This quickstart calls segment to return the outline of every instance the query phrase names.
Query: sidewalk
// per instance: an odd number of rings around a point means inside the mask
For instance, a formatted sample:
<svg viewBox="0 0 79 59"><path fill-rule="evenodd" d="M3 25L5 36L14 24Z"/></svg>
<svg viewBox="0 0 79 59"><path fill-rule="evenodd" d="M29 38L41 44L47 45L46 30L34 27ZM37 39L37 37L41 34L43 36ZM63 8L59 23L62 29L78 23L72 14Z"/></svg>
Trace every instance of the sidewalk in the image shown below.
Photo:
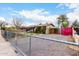
<svg viewBox="0 0 79 59"><path fill-rule="evenodd" d="M9 42L5 41L5 40L1 35L1 29L0 31L0 56L16 56L16 54L13 49L13 48L10 44Z"/></svg>

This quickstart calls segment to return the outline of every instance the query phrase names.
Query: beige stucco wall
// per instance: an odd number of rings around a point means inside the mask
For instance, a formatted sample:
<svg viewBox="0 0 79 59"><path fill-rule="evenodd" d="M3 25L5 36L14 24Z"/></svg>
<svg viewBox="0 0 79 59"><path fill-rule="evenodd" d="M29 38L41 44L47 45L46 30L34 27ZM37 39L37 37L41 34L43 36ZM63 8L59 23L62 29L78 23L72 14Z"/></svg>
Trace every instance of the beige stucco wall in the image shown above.
<svg viewBox="0 0 79 59"><path fill-rule="evenodd" d="M46 27L46 34L49 34L49 28L53 28L53 26L51 25L47 26Z"/></svg>

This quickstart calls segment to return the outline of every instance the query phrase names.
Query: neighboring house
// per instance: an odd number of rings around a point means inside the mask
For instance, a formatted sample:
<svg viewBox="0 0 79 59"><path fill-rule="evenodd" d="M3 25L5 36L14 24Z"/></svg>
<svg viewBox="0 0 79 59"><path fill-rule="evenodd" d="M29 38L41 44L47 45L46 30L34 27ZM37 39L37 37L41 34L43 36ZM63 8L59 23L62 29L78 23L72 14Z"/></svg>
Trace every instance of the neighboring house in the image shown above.
<svg viewBox="0 0 79 59"><path fill-rule="evenodd" d="M30 31L34 32L34 28L36 27L30 26L27 27L23 26L21 27L20 28L20 29L26 32L30 32Z"/></svg>
<svg viewBox="0 0 79 59"><path fill-rule="evenodd" d="M59 33L58 28L57 28L52 24L40 24L38 25L37 25L33 26L35 25L26 27L21 27L21 29L27 32L33 32L38 28L36 27L40 27L44 29L45 30L45 34L58 34Z"/></svg>
<svg viewBox="0 0 79 59"><path fill-rule="evenodd" d="M59 32L58 28L56 27L52 24L47 24L46 29L46 34L58 34Z"/></svg>

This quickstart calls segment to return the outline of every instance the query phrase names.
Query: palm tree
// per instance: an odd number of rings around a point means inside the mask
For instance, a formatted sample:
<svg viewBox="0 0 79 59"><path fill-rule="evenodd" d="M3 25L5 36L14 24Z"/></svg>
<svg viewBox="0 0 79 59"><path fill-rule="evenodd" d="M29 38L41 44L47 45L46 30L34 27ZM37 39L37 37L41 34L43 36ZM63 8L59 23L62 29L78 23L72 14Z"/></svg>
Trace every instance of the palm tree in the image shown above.
<svg viewBox="0 0 79 59"><path fill-rule="evenodd" d="M62 26L66 25L65 26L67 25L67 27L69 23L67 19L68 19L66 15L61 15L57 18L58 20L58 25L59 27L61 23L61 27Z"/></svg>
<svg viewBox="0 0 79 59"><path fill-rule="evenodd" d="M64 27L68 27L69 23L69 21L67 20L63 22L62 25Z"/></svg>

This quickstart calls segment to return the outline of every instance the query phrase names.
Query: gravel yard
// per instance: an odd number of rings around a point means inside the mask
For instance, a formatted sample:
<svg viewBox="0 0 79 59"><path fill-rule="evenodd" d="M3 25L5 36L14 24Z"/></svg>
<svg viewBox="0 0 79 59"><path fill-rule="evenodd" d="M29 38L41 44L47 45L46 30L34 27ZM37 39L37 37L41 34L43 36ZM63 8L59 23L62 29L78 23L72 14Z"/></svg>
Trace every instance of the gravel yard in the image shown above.
<svg viewBox="0 0 79 59"><path fill-rule="evenodd" d="M77 56L79 56L79 55L78 51L76 51L67 47L69 46L65 44L52 41L44 40L40 40L42 39L32 37L31 40L31 55L34 56L74 56L72 55ZM29 55L29 39L31 38L27 37L23 38L25 37L17 37L16 40L17 38L17 45L22 51L28 55ZM42 34L38 35L34 35L36 36L46 38L55 39L62 40L71 41L69 39L72 37L68 36L64 36L53 34L48 35ZM14 47L15 45L15 39L14 41L15 38L11 38L13 39L9 39L9 40L13 45Z"/></svg>

